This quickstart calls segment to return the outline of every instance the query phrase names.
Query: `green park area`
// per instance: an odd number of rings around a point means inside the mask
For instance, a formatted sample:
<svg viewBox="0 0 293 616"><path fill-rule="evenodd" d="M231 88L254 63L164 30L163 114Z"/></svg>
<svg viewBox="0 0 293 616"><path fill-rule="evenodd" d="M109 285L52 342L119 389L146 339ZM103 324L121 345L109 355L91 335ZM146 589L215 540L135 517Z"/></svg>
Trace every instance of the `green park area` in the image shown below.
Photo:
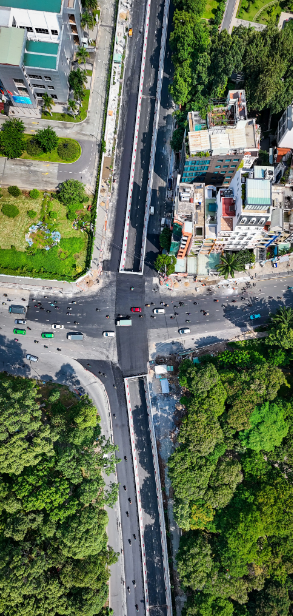
<svg viewBox="0 0 293 616"><path fill-rule="evenodd" d="M179 381L182 389L181 406L177 424L179 429L175 450L169 459L168 473L172 483L176 521L183 532L177 554L177 569L187 601L182 612L183 616L289 616L292 612L293 530L292 506L293 502L292 468L293 464L293 349L293 308L280 307L270 318L269 323L260 329L264 337L247 341L229 343L227 351L200 356L194 365L190 359L182 360L179 371Z"/></svg>
<svg viewBox="0 0 293 616"><path fill-rule="evenodd" d="M115 454L116 447L102 436L98 411L88 396L78 397L66 387L51 383L10 376L2 372L0 376L0 408L1 420L0 433L1 489L0 537L3 560L0 572L1 614L53 616L62 614L90 616L111 614L108 607L110 567L119 557L108 544L107 532L108 516L105 506L114 507L119 484L113 482L106 486L104 476L115 472L116 461Z"/></svg>
<svg viewBox="0 0 293 616"><path fill-rule="evenodd" d="M86 263L90 240L91 215L89 197L85 194L83 185L75 180L69 180L61 185L60 192L56 195L33 190L29 192L21 191L16 186L1 189L0 198L0 273L5 274L71 280L76 279L86 268ZM69 196L62 200L62 191L64 187L78 190L70 190Z"/></svg>
<svg viewBox="0 0 293 616"><path fill-rule="evenodd" d="M244 20L257 22L267 24L269 20L272 21L272 18L275 22L280 14L282 9L278 0L242 0L238 10L237 17Z"/></svg>
<svg viewBox="0 0 293 616"><path fill-rule="evenodd" d="M205 7L205 9L202 15L202 18L207 20L214 19L215 15L215 12L219 4L220 3L216 0L207 0Z"/></svg>
<svg viewBox="0 0 293 616"><path fill-rule="evenodd" d="M44 152L39 148L34 148L34 137L30 135L24 134L24 139L26 148L20 158L24 159L63 163L72 163L77 161L81 154L81 148L79 144L76 140L67 138L59 138L56 146L49 152ZM65 159L64 156L64 151L65 153Z"/></svg>

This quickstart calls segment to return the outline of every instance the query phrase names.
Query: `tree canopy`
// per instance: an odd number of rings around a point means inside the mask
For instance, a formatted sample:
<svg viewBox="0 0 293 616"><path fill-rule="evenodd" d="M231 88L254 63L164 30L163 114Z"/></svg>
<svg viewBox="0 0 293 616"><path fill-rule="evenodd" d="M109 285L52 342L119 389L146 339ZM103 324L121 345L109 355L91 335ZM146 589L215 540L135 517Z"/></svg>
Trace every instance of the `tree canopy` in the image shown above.
<svg viewBox="0 0 293 616"><path fill-rule="evenodd" d="M101 470L109 474L114 470L115 462L114 454L115 448L101 436L97 410L86 395L78 400L69 392L53 386L40 386L34 381L0 374L0 407L1 411L0 442L1 473L0 478L0 543L2 556L0 571L0 613L15 616L26 616L30 614L41 616L66 614L72 616L78 613L84 616L102 614L108 595L109 566L117 559L113 550L107 546L106 528L108 520L104 505L114 499L111 489L106 492Z"/></svg>
<svg viewBox="0 0 293 616"><path fill-rule="evenodd" d="M288 616L292 607L290 597L293 569L293 523L291 514L293 503L293 487L291 478L293 465L293 422L291 390L283 372L271 359L280 350L279 365L290 365L292 346L276 349L275 337L281 332L285 339L285 331L290 339L293 332L290 309L278 311L276 317L272 316L267 338L230 344L230 349L216 356L207 355L200 358L200 364L194 364L187 358L180 363L180 382L183 392L181 402L185 410L181 420L175 449L169 460L168 471L174 492L174 512L178 525L184 530L177 555L177 567L182 586L188 598L183 610L184 616Z"/></svg>

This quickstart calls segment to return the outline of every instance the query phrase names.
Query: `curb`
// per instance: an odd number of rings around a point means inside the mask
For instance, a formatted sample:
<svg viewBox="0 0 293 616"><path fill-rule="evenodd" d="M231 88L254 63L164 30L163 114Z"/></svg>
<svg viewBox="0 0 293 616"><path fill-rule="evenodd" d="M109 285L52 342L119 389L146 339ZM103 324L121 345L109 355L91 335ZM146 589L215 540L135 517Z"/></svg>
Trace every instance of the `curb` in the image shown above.
<svg viewBox="0 0 293 616"><path fill-rule="evenodd" d="M151 0L147 0L145 19L145 28L142 57L139 86L138 98L136 114L136 118L134 134L132 155L130 176L128 192L126 213L125 217L124 232L121 256L119 270L120 273L125 273L125 264L127 248L127 244L132 197L134 178L134 174L137 151L137 142L139 130L141 107L145 66L145 62L147 46ZM137 273L135 272L127 272L128 273Z"/></svg>

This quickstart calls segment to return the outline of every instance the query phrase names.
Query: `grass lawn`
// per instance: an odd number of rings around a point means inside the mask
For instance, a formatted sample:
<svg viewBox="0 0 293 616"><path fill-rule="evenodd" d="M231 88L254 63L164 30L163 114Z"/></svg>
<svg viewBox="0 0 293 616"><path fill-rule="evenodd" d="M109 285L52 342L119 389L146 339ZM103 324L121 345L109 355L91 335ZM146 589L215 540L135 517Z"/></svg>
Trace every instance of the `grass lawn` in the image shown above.
<svg viewBox="0 0 293 616"><path fill-rule="evenodd" d="M237 17L244 20L251 21L258 21L256 22L267 24L268 14L267 10L263 7L267 6L267 7L270 12L273 9L275 17L281 13L281 8L277 0L274 2L271 0L254 0L253 2L250 0L242 0L240 6L238 10ZM255 17L261 8L262 10L258 18Z"/></svg>
<svg viewBox="0 0 293 616"><path fill-rule="evenodd" d="M88 69L86 71L87 76L92 76L93 71Z"/></svg>
<svg viewBox="0 0 293 616"><path fill-rule="evenodd" d="M205 11L202 16L205 19L213 19L214 17L214 12L218 5L218 4L217 0L207 0L206 5Z"/></svg>
<svg viewBox="0 0 293 616"><path fill-rule="evenodd" d="M67 208L50 195L41 193L39 198L35 199L30 198L28 192L23 191L21 195L16 198L10 195L6 188L2 188L0 200L0 273L20 275L32 275L38 277L63 279L77 277L84 269L85 265L88 236L85 231L78 229L73 229L73 224L66 216ZM30 227L41 220L46 223L50 229L61 233L61 242L47 251L38 249L35 254L29 255L26 250L28 244L25 239ZM20 212L18 216L12 219L2 214L2 207L3 203L10 203L17 206ZM29 218L27 210L33 210L38 213L34 219ZM56 217L49 216L50 211L56 213ZM83 203L80 208L84 209Z"/></svg>
<svg viewBox="0 0 293 616"><path fill-rule="evenodd" d="M79 144L76 140L67 138L59 138L58 144L69 140L76 143L78 146L78 150L79 152L77 156L71 159L66 161L59 157L57 150L58 146L51 151L51 152L39 154L34 156L30 155L25 151L20 158L24 159L35 160L50 162L67 163L72 163L79 159L81 152L81 148ZM31 135L24 134L25 141L30 141L34 137Z"/></svg>
<svg viewBox="0 0 293 616"><path fill-rule="evenodd" d="M84 120L87 116L88 107L89 103L90 90L85 90L85 95L81 105L79 114L74 117L66 113L57 113L52 111L51 116L49 113L45 112L42 113L42 119L60 121L72 122L76 123Z"/></svg>

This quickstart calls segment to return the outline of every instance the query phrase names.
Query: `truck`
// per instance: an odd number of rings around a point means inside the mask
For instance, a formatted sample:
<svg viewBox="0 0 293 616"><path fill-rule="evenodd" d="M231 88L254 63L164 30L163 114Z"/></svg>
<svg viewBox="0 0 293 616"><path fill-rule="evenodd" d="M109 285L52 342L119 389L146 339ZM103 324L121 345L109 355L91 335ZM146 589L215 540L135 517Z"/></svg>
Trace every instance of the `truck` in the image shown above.
<svg viewBox="0 0 293 616"><path fill-rule="evenodd" d="M116 322L116 326L131 326L132 324L132 320L128 318L118 318Z"/></svg>
<svg viewBox="0 0 293 616"><path fill-rule="evenodd" d="M83 334L80 332L69 332L67 335L67 339L72 340L83 340Z"/></svg>
<svg viewBox="0 0 293 616"><path fill-rule="evenodd" d="M25 314L26 311L24 306L18 305L10 305L8 311L10 312L8 313L19 314Z"/></svg>

